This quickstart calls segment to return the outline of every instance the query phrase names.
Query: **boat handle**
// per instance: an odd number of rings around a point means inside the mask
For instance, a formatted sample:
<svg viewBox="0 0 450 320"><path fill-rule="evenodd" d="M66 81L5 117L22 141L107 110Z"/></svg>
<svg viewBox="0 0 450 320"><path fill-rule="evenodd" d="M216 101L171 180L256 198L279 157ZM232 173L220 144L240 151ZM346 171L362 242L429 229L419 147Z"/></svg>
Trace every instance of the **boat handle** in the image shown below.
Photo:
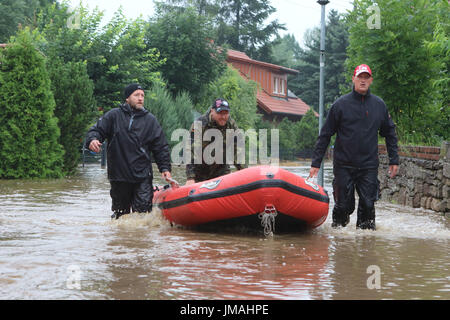
<svg viewBox="0 0 450 320"><path fill-rule="evenodd" d="M166 178L166 181L170 183L171 187L174 189L179 188L180 186L178 182L172 178Z"/></svg>

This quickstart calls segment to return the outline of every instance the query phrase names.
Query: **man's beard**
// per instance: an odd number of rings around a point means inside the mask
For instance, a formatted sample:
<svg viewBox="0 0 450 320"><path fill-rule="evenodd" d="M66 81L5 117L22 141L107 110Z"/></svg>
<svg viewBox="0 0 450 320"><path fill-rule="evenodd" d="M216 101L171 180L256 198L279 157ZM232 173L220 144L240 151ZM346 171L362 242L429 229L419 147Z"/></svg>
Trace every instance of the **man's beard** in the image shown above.
<svg viewBox="0 0 450 320"><path fill-rule="evenodd" d="M145 108L144 107L143 105L131 105L132 108L137 110L141 110Z"/></svg>

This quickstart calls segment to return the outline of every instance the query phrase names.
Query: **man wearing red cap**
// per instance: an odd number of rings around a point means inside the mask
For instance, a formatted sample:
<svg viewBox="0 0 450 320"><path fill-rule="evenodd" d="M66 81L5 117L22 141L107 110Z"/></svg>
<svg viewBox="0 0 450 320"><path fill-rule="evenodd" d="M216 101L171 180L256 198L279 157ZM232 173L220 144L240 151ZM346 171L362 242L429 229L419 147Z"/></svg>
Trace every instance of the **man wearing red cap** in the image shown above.
<svg viewBox="0 0 450 320"><path fill-rule="evenodd" d="M373 81L372 72L368 65L362 64L355 68L352 79L353 85L352 92L339 98L331 107L324 125L321 130L315 146L309 177L316 177L332 135L336 134L336 139L333 156L333 192L335 203L333 210L332 221L332 227L343 227L347 225L355 208L355 189L359 197L356 228L375 230L375 202L379 197L378 168L379 164L378 153L378 134L385 138L389 159L389 172L391 179L397 174L399 161L398 154L397 138L394 124L382 99L370 93L369 88Z"/></svg>
<svg viewBox="0 0 450 320"><path fill-rule="evenodd" d="M144 213L152 210L153 189L152 182L153 177L151 156L152 154L163 178L167 180L171 178L171 166L169 148L167 141L160 125L154 115L144 108L145 91L139 84L134 83L127 86L124 91L124 103L108 112L88 131L86 139L86 147L95 152L99 152L104 139L108 141L107 156L107 168L108 176L111 186L110 194L112 199L112 208L113 214L111 218L117 219L122 215L130 213L130 211Z"/></svg>

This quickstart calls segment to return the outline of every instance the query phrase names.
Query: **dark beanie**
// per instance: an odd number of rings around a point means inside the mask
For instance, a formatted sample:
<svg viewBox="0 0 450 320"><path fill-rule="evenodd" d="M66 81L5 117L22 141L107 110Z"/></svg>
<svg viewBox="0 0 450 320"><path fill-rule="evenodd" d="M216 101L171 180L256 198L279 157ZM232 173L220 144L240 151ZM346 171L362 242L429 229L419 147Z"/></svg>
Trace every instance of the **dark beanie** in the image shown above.
<svg viewBox="0 0 450 320"><path fill-rule="evenodd" d="M141 85L140 85L136 83L132 83L134 84L130 84L125 88L124 93L124 98L127 99L134 91L139 90L144 90Z"/></svg>

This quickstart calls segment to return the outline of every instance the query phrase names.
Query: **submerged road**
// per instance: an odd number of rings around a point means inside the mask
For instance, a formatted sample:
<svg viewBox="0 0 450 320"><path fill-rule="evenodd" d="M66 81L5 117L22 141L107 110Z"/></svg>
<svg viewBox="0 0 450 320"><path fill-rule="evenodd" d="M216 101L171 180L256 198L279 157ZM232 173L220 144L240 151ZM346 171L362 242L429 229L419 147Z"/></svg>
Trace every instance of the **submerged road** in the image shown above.
<svg viewBox="0 0 450 320"><path fill-rule="evenodd" d="M332 199L330 205L330 214L326 222L315 230L300 234L275 235L271 238L255 235L198 232L171 227L156 209L149 215L132 214L116 221L111 221L109 186L105 171L97 164L88 164L77 175L67 179L44 181L28 180L0 181L0 299L264 299L450 299L450 226L449 219L428 210L409 208L382 202L377 203L377 231L355 230L356 214L353 214L349 226L339 229L331 228ZM290 166L285 168L306 178L309 166ZM325 187L332 198L331 172L328 168L325 172ZM175 167L173 176L183 183L184 170Z"/></svg>

